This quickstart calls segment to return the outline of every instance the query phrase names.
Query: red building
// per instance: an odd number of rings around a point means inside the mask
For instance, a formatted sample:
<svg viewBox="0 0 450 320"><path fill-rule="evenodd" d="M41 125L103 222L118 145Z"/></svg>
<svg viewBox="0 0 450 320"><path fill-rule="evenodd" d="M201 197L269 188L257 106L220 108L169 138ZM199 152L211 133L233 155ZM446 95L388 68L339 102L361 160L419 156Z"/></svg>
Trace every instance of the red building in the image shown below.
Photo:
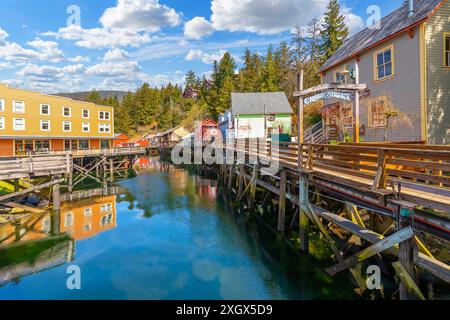
<svg viewBox="0 0 450 320"><path fill-rule="evenodd" d="M150 143L148 139L146 139L146 136L142 136L142 137L133 138L129 140L125 143L122 145L125 147L149 147Z"/></svg>
<svg viewBox="0 0 450 320"><path fill-rule="evenodd" d="M202 121L200 125L196 130L195 137L196 141L201 141L207 143L217 140L221 134L219 128L219 126L217 122L211 119L207 119Z"/></svg>
<svg viewBox="0 0 450 320"><path fill-rule="evenodd" d="M124 144L130 139L127 135L123 134L117 134L114 138L114 147L123 147Z"/></svg>

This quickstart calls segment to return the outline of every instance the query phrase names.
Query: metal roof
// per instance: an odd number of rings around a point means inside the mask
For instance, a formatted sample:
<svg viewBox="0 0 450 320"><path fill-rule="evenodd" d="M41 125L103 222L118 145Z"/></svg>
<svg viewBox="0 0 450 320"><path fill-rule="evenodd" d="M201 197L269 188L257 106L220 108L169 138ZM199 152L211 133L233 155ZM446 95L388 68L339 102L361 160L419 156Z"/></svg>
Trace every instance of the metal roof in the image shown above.
<svg viewBox="0 0 450 320"><path fill-rule="evenodd" d="M367 49L388 38L395 35L400 32L404 31L426 19L431 15L438 6L446 0L414 0L414 15L408 18L409 10L408 1L405 1L402 6L385 17L381 19L380 23L381 29L371 29L367 28L358 33L344 42L342 46L337 50L335 54L328 59L322 67L320 71L325 71L341 63L350 58L363 52Z"/></svg>
<svg viewBox="0 0 450 320"><path fill-rule="evenodd" d="M276 92L272 93L232 93L232 111L233 115L250 115L273 114L292 114L293 112L290 104L284 92Z"/></svg>

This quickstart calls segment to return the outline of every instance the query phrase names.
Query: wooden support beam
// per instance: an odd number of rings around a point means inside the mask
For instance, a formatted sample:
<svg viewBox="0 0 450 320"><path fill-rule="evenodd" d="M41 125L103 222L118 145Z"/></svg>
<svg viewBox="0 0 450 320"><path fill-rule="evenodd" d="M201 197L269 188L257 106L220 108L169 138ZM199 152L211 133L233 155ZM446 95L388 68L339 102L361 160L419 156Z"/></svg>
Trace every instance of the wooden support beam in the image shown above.
<svg viewBox="0 0 450 320"><path fill-rule="evenodd" d="M400 280L405 286L409 293L417 297L421 300L426 300L425 296L423 294L416 284L415 282L409 273L405 268L400 262L396 262L392 263L392 265L395 269L396 273Z"/></svg>
<svg viewBox="0 0 450 320"><path fill-rule="evenodd" d="M300 178L299 184L300 200L299 198L300 206L300 214L299 219L300 217L299 225L300 227L299 232L300 250L305 253L309 253L309 220L307 215L305 211L305 207L308 200L308 187L305 178Z"/></svg>
<svg viewBox="0 0 450 320"><path fill-rule="evenodd" d="M113 158L110 158L109 161L110 177L110 183L112 184L114 181L114 169Z"/></svg>
<svg viewBox="0 0 450 320"><path fill-rule="evenodd" d="M57 184L53 185L53 211L57 212L60 211L61 207L60 190L60 186L57 182Z"/></svg>
<svg viewBox="0 0 450 320"><path fill-rule="evenodd" d="M382 150L378 150L378 169L377 173L375 177L374 183L372 187L372 191L375 191L379 189L386 189L387 178L386 173L386 169L387 159L385 150L380 149Z"/></svg>
<svg viewBox="0 0 450 320"><path fill-rule="evenodd" d="M60 179L54 181L31 187L24 190L1 196L0 197L0 202L4 202L6 200L16 197L28 194L51 186L54 184L63 182L64 180L65 179Z"/></svg>
<svg viewBox="0 0 450 320"><path fill-rule="evenodd" d="M380 241L366 249L346 259L334 266L326 270L329 274L333 276L363 261L368 259L373 256L389 249L390 248L414 237L413 231L411 227L408 227Z"/></svg>
<svg viewBox="0 0 450 320"><path fill-rule="evenodd" d="M233 169L234 169L233 165L231 165L229 166L228 179L228 183L227 188L228 192L231 192L232 191L233 175Z"/></svg>
<svg viewBox="0 0 450 320"><path fill-rule="evenodd" d="M253 210L255 207L256 194L257 186L258 174L259 170L259 166L258 162L254 164L252 179L250 185L249 207L250 210Z"/></svg>
<svg viewBox="0 0 450 320"><path fill-rule="evenodd" d="M243 195L244 189L244 183L246 178L245 177L245 169L244 165L240 164L239 167L239 178L238 195L238 199L241 199Z"/></svg>
<svg viewBox="0 0 450 320"><path fill-rule="evenodd" d="M279 202L278 223L278 231L284 233L285 231L286 206L286 198L287 176L287 172L284 168L281 172L280 177L280 191Z"/></svg>

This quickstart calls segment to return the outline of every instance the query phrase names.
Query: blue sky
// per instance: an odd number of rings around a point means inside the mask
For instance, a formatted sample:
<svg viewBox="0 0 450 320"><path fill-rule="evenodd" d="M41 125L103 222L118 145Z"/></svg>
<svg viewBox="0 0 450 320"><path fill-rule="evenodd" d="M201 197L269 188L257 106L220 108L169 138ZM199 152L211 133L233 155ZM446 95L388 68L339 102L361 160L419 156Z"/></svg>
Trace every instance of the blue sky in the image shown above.
<svg viewBox="0 0 450 320"><path fill-rule="evenodd" d="M127 0L2 0L2 9L0 13L0 81L15 86L52 93L95 89L133 90L144 82L157 86L164 85L170 81L182 84L185 73L191 69L201 75L210 73L212 61L221 57L225 51L231 52L238 61L247 47L254 51L264 52L270 43L275 45L284 40L290 40L290 31L296 24L305 25L313 18L322 16L328 0ZM342 0L341 4L347 17L346 21L353 33L364 27L369 16L366 9L372 5L378 5L383 16L400 6L404 0Z"/></svg>

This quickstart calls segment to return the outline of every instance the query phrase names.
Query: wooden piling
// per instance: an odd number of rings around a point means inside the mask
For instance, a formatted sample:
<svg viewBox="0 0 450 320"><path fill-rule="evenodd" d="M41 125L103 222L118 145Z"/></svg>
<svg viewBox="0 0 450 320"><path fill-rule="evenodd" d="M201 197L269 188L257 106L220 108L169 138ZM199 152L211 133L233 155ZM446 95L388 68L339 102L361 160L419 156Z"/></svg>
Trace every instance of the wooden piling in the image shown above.
<svg viewBox="0 0 450 320"><path fill-rule="evenodd" d="M249 205L249 209L252 210L255 208L256 193L258 176L259 166L258 162L256 162L254 166L253 171L250 189Z"/></svg>
<svg viewBox="0 0 450 320"><path fill-rule="evenodd" d="M239 178L238 195L238 199L240 199L241 198L244 191L245 174L245 170L244 165L240 164L239 167Z"/></svg>
<svg viewBox="0 0 450 320"><path fill-rule="evenodd" d="M280 177L280 191L279 202L278 223L278 231L283 233L285 232L285 228L286 206L286 197L287 175L287 171L283 169L281 172Z"/></svg>
<svg viewBox="0 0 450 320"><path fill-rule="evenodd" d="M305 210L305 206L307 205L308 197L308 187L305 179L301 177L299 182L300 202L300 206L299 210L300 210L299 232L300 250L305 253L309 253L309 219Z"/></svg>
<svg viewBox="0 0 450 320"><path fill-rule="evenodd" d="M114 181L114 167L113 158L110 158L109 163L110 169L109 167L110 171L110 183L112 184Z"/></svg>
<svg viewBox="0 0 450 320"><path fill-rule="evenodd" d="M53 211L57 212L60 211L61 207L60 189L60 185L59 184L55 184L54 186L53 184Z"/></svg>
<svg viewBox="0 0 450 320"><path fill-rule="evenodd" d="M233 165L231 165L229 166L228 177L228 187L227 185L228 192L231 192L232 191L233 177L233 169L234 169Z"/></svg>

